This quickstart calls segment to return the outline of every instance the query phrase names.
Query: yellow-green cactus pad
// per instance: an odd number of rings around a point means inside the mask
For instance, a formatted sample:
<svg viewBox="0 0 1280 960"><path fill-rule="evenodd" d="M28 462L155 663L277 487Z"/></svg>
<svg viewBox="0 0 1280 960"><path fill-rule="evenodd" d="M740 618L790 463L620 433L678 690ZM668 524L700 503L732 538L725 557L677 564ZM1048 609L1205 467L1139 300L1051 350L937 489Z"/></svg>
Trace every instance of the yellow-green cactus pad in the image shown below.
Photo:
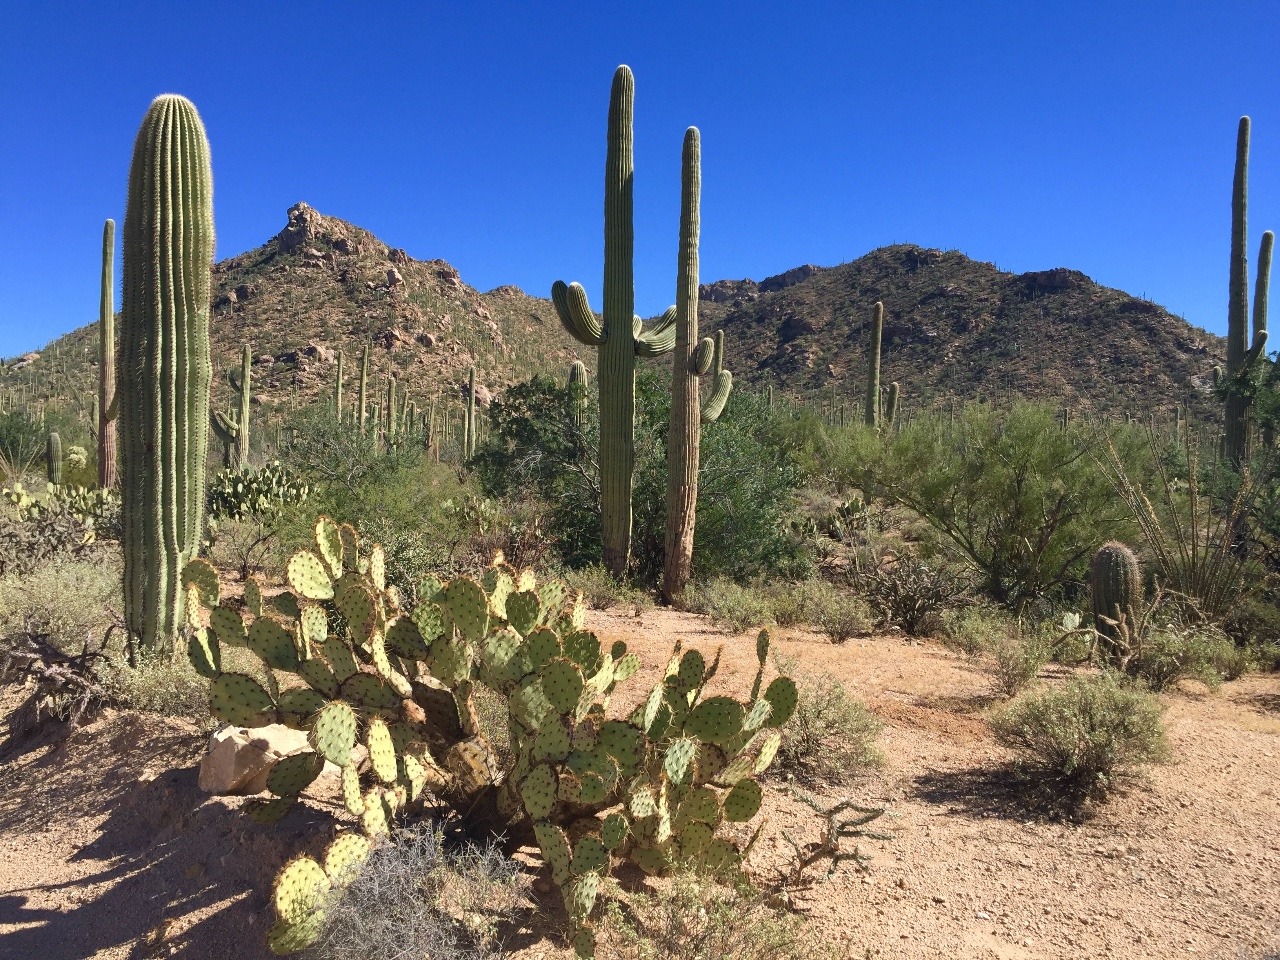
<svg viewBox="0 0 1280 960"><path fill-rule="evenodd" d="M526 652L532 670L540 670L554 659L560 657L562 652L560 640L557 634L552 629L544 627L535 630L526 637Z"/></svg>
<svg viewBox="0 0 1280 960"><path fill-rule="evenodd" d="M221 674L211 682L209 692L210 711L218 719L235 726L252 727L272 722L275 718L275 704L268 692L252 677L246 674L231 672Z"/></svg>
<svg viewBox="0 0 1280 960"><path fill-rule="evenodd" d="M358 770L355 763L349 763L342 768L341 789L344 804L349 812L355 816L360 816L364 811L364 797L362 793Z"/></svg>
<svg viewBox="0 0 1280 960"><path fill-rule="evenodd" d="M234 646L244 646L246 642L246 630L240 614L235 610L222 606L211 609L209 619L210 627L215 633L221 643Z"/></svg>
<svg viewBox="0 0 1280 960"><path fill-rule="evenodd" d="M387 588L385 569L385 552L381 544L374 544L370 550L368 574L377 590L381 591Z"/></svg>
<svg viewBox="0 0 1280 960"><path fill-rule="evenodd" d="M317 605L308 604L302 608L299 622L301 635L308 645L308 653L321 651L329 633L327 616L324 608Z"/></svg>
<svg viewBox="0 0 1280 960"><path fill-rule="evenodd" d="M589 833L580 838L574 850L571 866L571 872L576 876L582 876L588 873L603 873L609 866L609 855L601 839Z"/></svg>
<svg viewBox="0 0 1280 960"><path fill-rule="evenodd" d="M393 784L397 778L397 766L394 745L386 724L380 717L374 717L369 722L366 735L366 739L371 765L376 776L385 784Z"/></svg>
<svg viewBox="0 0 1280 960"><path fill-rule="evenodd" d="M657 815L658 810L657 801L654 790L649 785L642 785L633 790L629 799L628 808L635 819L646 819Z"/></svg>
<svg viewBox="0 0 1280 960"><path fill-rule="evenodd" d="M356 706L372 710L391 710L400 705L400 699L392 689L375 675L367 673L357 673L346 680L341 686L341 696Z"/></svg>
<svg viewBox="0 0 1280 960"><path fill-rule="evenodd" d="M692 649L686 652L681 659L676 676L678 687L682 692L690 692L702 684L706 670L705 658L699 651Z"/></svg>
<svg viewBox="0 0 1280 960"><path fill-rule="evenodd" d="M428 668L433 676L447 686L453 687L468 679L471 673L473 653L471 645L462 639L440 639L432 644L427 660Z"/></svg>
<svg viewBox="0 0 1280 960"><path fill-rule="evenodd" d="M520 791L527 811L534 820L542 819L548 816L555 804L557 785L557 779L553 770L545 764L539 764L533 768L520 785Z"/></svg>
<svg viewBox="0 0 1280 960"><path fill-rule="evenodd" d="M565 892L566 907L572 919L577 923L583 923L589 916L595 904L598 890L599 874L594 872L588 872L576 878L568 887Z"/></svg>
<svg viewBox="0 0 1280 960"><path fill-rule="evenodd" d="M293 635L277 621L268 617L258 617L248 630L246 644L249 650L257 655L271 668L285 671L296 672L299 663Z"/></svg>
<svg viewBox="0 0 1280 960"><path fill-rule="evenodd" d="M619 683L625 682L639 671L641 664L639 656L633 652L616 659L614 669L614 682Z"/></svg>
<svg viewBox="0 0 1280 960"><path fill-rule="evenodd" d="M746 732L754 732L766 723L772 714L772 704L766 699L760 699L753 704L743 720L742 729Z"/></svg>
<svg viewBox="0 0 1280 960"><path fill-rule="evenodd" d="M720 798L716 791L706 786L700 786L690 791L681 803L677 815L677 823L698 822L713 825L718 824L721 818L721 805Z"/></svg>
<svg viewBox="0 0 1280 960"><path fill-rule="evenodd" d="M287 579L290 587L298 596L311 600L328 600L334 597L333 581L325 568L324 562L312 551L300 551L289 558L287 565Z"/></svg>
<svg viewBox="0 0 1280 960"><path fill-rule="evenodd" d="M324 662L314 659L303 661L299 666L298 673L310 687L328 699L332 699L338 696L339 684L333 673Z"/></svg>
<svg viewBox="0 0 1280 960"><path fill-rule="evenodd" d="M337 836L325 851L324 870L333 886L344 886L350 883L359 872L367 858L371 848L369 841L363 836L353 833L344 833Z"/></svg>
<svg viewBox="0 0 1280 960"><path fill-rule="evenodd" d="M637 846L630 851L628 857L648 875L653 876L662 873L668 865L668 858L666 853L660 849L646 846Z"/></svg>
<svg viewBox="0 0 1280 960"><path fill-rule="evenodd" d="M552 870L552 877L557 886L563 887L571 878L571 852L567 836L562 828L544 820L534 822L534 831L544 860Z"/></svg>
<svg viewBox="0 0 1280 960"><path fill-rule="evenodd" d="M554 708L561 714L567 714L575 710L582 695L584 687L583 674L576 663L567 658L557 658L544 667L541 673L543 691Z"/></svg>
<svg viewBox="0 0 1280 960"><path fill-rule="evenodd" d="M663 765L668 776L674 783L685 784L691 781L694 771L694 762L697 751L697 742L691 739L683 738L674 741L668 746L664 754Z"/></svg>
<svg viewBox="0 0 1280 960"><path fill-rule="evenodd" d="M429 646L413 618L402 616L393 622L388 628L385 640L387 649L398 656L413 661L425 659L429 651Z"/></svg>
<svg viewBox="0 0 1280 960"><path fill-rule="evenodd" d="M488 626L488 598L480 584L469 578L461 577L450 582L438 596L438 604L448 620L469 643L480 643L485 637Z"/></svg>
<svg viewBox="0 0 1280 960"><path fill-rule="evenodd" d="M559 762L567 756L571 749L570 731L567 723L560 717L550 716L543 721L532 743L531 754L534 761L546 761Z"/></svg>
<svg viewBox="0 0 1280 960"><path fill-rule="evenodd" d="M759 810L762 802L763 792L759 784L752 779L742 779L736 783L724 798L723 807L725 819L731 822L744 822L751 819Z"/></svg>
<svg viewBox="0 0 1280 960"><path fill-rule="evenodd" d="M289 591L283 591L274 596L271 600L271 606L278 613L287 619L297 621L301 616L301 607L295 595Z"/></svg>
<svg viewBox="0 0 1280 960"><path fill-rule="evenodd" d="M685 733L711 743L722 744L742 731L745 711L741 703L731 697L717 696L702 700L689 714L685 723Z"/></svg>
<svg viewBox="0 0 1280 960"><path fill-rule="evenodd" d="M599 639L589 631L577 630L566 635L563 642L564 656L578 665L582 671L584 675L594 675L600 668L603 661Z"/></svg>
<svg viewBox="0 0 1280 960"><path fill-rule="evenodd" d="M357 716L351 706L341 701L332 701L319 711L315 718L309 737L311 745L331 762L340 767L346 767L350 761L351 752L355 745L357 729Z"/></svg>
<svg viewBox="0 0 1280 960"><path fill-rule="evenodd" d="M623 844L629 832L629 823L626 817L619 813L613 813L604 818L601 825L601 841L607 850L615 850Z"/></svg>
<svg viewBox="0 0 1280 960"><path fill-rule="evenodd" d="M763 773L773 761L781 744L781 733L774 732L765 740L755 761L753 769L756 774Z"/></svg>
<svg viewBox="0 0 1280 960"><path fill-rule="evenodd" d="M322 933L324 918L322 912L317 912L296 923L290 923L279 919L268 931L267 939L269 948L275 955L287 955L300 952L313 945Z"/></svg>
<svg viewBox="0 0 1280 960"><path fill-rule="evenodd" d="M270 799L253 798L248 801L243 808L245 812L253 821L262 825L270 825L277 822L291 809L295 798L291 797L278 797Z"/></svg>
<svg viewBox="0 0 1280 960"><path fill-rule="evenodd" d="M331 884L321 865L310 857L300 856L286 864L277 876L273 888L273 903L280 920L290 923L298 923L319 910L331 888Z"/></svg>
<svg viewBox="0 0 1280 960"><path fill-rule="evenodd" d="M215 679L221 671L220 647L216 635L211 631L202 628L191 632L188 641L188 650L189 658L196 672L209 679Z"/></svg>
<svg viewBox="0 0 1280 960"><path fill-rule="evenodd" d="M309 718L327 704L329 698L313 689L303 686L297 686L281 692L279 700L279 708L282 713L293 715L300 718Z"/></svg>
<svg viewBox="0 0 1280 960"><path fill-rule="evenodd" d="M336 634L331 633L324 642L322 652L332 671L336 681L343 682L356 673L359 668L351 649L346 642Z"/></svg>
<svg viewBox="0 0 1280 960"><path fill-rule="evenodd" d="M511 715L528 730L535 731L539 729L544 719L555 711L543 690L540 677L535 676L527 678L510 694L508 702Z"/></svg>
<svg viewBox="0 0 1280 960"><path fill-rule="evenodd" d="M206 560L201 558L190 561L183 570L181 581L183 586L195 585L198 590L200 602L212 608L218 604L220 597L220 585L217 573L213 566Z"/></svg>
<svg viewBox="0 0 1280 960"><path fill-rule="evenodd" d="M361 815L361 825L367 835L373 837L389 835L394 816L393 811L388 804L384 791L375 787L370 789L365 795L363 802L364 809Z"/></svg>
<svg viewBox="0 0 1280 960"><path fill-rule="evenodd" d="M281 797L296 797L318 777L324 766L324 758L317 753L307 751L285 757L276 763L268 775L267 786L271 793Z"/></svg>
<svg viewBox="0 0 1280 960"><path fill-rule="evenodd" d="M531 632L537 625L541 616L541 602L536 592L531 591L516 592L507 597L505 607L506 618L513 629L523 636Z"/></svg>
<svg viewBox="0 0 1280 960"><path fill-rule="evenodd" d="M339 612L347 622L353 642L363 644L370 636L376 625L376 608L372 596L354 574L346 574L340 582L335 598L335 604Z"/></svg>
<svg viewBox="0 0 1280 960"><path fill-rule="evenodd" d="M358 567L358 556L359 538L356 531L352 525L343 523L338 527L343 546L343 571L355 571Z"/></svg>
<svg viewBox="0 0 1280 960"><path fill-rule="evenodd" d="M243 596L246 608L254 616L261 616L264 605L264 595L262 585L256 573L245 580Z"/></svg>
<svg viewBox="0 0 1280 960"><path fill-rule="evenodd" d="M772 681L765 692L764 697L771 705L772 709L770 717L766 722L769 727L778 728L782 726L791 718L795 711L798 703L798 692L795 682L790 677L780 676Z"/></svg>
<svg viewBox="0 0 1280 960"><path fill-rule="evenodd" d="M632 771L638 766L644 755L645 740L642 731L631 725L622 721L610 720L602 724L599 731L599 744L608 755L614 758L623 771Z"/></svg>
<svg viewBox="0 0 1280 960"><path fill-rule="evenodd" d="M344 548L341 534L338 524L326 516L322 516L317 519L315 531L315 536L319 554L324 561L329 575L336 580L344 573L343 560Z"/></svg>

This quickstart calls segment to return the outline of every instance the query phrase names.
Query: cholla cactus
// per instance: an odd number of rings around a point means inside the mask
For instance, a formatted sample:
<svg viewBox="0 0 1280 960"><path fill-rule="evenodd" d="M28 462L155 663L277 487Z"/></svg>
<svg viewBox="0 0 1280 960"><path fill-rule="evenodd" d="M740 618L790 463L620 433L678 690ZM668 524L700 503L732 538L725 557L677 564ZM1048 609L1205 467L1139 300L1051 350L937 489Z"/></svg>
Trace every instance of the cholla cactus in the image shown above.
<svg viewBox="0 0 1280 960"><path fill-rule="evenodd" d="M620 641L607 650L584 626L584 607L558 582L537 583L532 571L511 569L499 556L482 578L424 584L424 601L409 610L386 578L384 553L378 544L363 552L354 529L322 517L316 525L315 548L294 554L287 566L288 591L268 601L256 580L246 582L245 610L219 602L219 576L203 559L188 565L184 579L192 611L200 601L210 608L207 628L191 617L189 651L194 667L210 679L210 709L217 718L244 727L277 721L307 731L312 750L281 760L267 779L273 798L250 801L249 814L262 822L280 818L329 761L340 767L343 800L370 839L390 832L397 814L417 812L428 793L452 805L472 828L536 839L576 928L575 947L586 956L594 945L592 918L602 878L622 858L653 874L683 862L718 871L736 871L745 850L719 833L722 824L750 821L759 810L763 792L755 778L769 766L781 741L777 730L796 710L796 686L788 677L777 677L762 691L770 641L764 632L757 642L759 668L748 700L705 695L718 663L677 645L663 677L626 719L609 719L608 706L616 687L636 674L641 662ZM269 934L273 951L304 949L318 935L322 895L361 860L368 845L340 838L340 870L302 857L286 866L275 885L278 921ZM507 703L514 763L504 770L482 727L472 699L480 684L500 693ZM221 667L224 646L245 647L264 661L267 682ZM272 671L296 674L304 683L280 689ZM368 752L367 769L356 764L358 743Z"/></svg>

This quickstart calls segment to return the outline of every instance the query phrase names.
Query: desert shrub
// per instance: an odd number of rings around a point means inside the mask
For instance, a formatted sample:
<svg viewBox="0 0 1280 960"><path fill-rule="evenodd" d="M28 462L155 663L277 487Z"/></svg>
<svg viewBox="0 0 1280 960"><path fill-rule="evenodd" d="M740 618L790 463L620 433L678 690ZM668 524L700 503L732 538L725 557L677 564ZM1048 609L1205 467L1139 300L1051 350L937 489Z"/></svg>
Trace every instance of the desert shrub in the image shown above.
<svg viewBox="0 0 1280 960"><path fill-rule="evenodd" d="M839 590L832 584L822 579L804 579L795 581L778 580L762 584L760 589L768 604L772 621L779 626L786 627L815 623L818 611L830 603Z"/></svg>
<svg viewBox="0 0 1280 960"><path fill-rule="evenodd" d="M1015 629L999 636L989 648L992 658L992 685L997 694L1006 697L1014 697L1034 680L1050 658L1053 650L1052 639L1045 630L1032 626L1016 625Z"/></svg>
<svg viewBox="0 0 1280 960"><path fill-rule="evenodd" d="M1164 761L1168 754L1161 717L1162 707L1157 697L1128 683L1118 674L1110 672L1075 677L1062 687L1025 694L994 715L991 724L999 742L1019 752L1018 769L1049 799L1069 808L1086 801L1103 799L1119 782L1145 764Z"/></svg>
<svg viewBox="0 0 1280 960"><path fill-rule="evenodd" d="M24 520L8 512L0 512L0 575L27 575L41 567L57 561L78 560L90 561L107 555L108 551L104 543L96 538L93 526L78 518L66 509L42 510Z"/></svg>
<svg viewBox="0 0 1280 960"><path fill-rule="evenodd" d="M821 947L809 940L801 918L770 908L763 896L746 888L722 886L690 874L675 876L668 885L653 892L628 894L624 904L613 904L606 913L602 933L602 944L607 949L596 954L622 960L712 960L731 957L737 960L800 960L831 955L828 945Z"/></svg>
<svg viewBox="0 0 1280 960"><path fill-rule="evenodd" d="M652 608L653 600L649 594L615 578L602 565L596 564L573 570L566 571L563 578L571 590L581 592L586 603L591 609L604 610L621 606L632 606L638 609Z"/></svg>
<svg viewBox="0 0 1280 960"><path fill-rule="evenodd" d="M350 884L335 892L325 907L323 932L307 954L317 960L367 960L372 957L408 957L438 960L496 960L505 955L499 936L501 925L514 917L528 901L517 863L503 855L497 844L447 846L442 832L428 824L405 829L376 845Z"/></svg>
<svg viewBox="0 0 1280 960"><path fill-rule="evenodd" d="M104 552L104 558L96 560L59 560L39 565L26 574L11 573L0 578L0 637L25 630L46 635L62 650L80 649L88 636L100 642L113 620L111 611L121 605L121 572L115 557Z"/></svg>
<svg viewBox="0 0 1280 960"><path fill-rule="evenodd" d="M989 604L975 604L958 609L945 612L942 617L944 642L949 646L959 650L969 657L975 657L999 643L1003 643L1016 628L1016 621L1005 609Z"/></svg>
<svg viewBox="0 0 1280 960"><path fill-rule="evenodd" d="M1259 670L1266 672L1280 671L1280 642L1271 641L1252 644L1250 650L1252 663Z"/></svg>
<svg viewBox="0 0 1280 960"><path fill-rule="evenodd" d="M874 743L883 725L867 708L850 695L842 683L829 674L800 682L797 710L791 720L782 730L782 740L776 760L778 772L787 778L810 784L846 784L869 768L881 764L882 758Z"/></svg>
<svg viewBox="0 0 1280 960"><path fill-rule="evenodd" d="M102 683L115 705L144 712L185 718L212 725L208 704L210 681L196 672L187 658L180 655L172 657L139 652L135 666L130 666L124 656L118 653L105 664L101 672Z"/></svg>
<svg viewBox="0 0 1280 960"><path fill-rule="evenodd" d="M279 452L281 461L314 488L325 493L330 501L325 507L351 517L350 508L358 505L362 489L371 482L417 463L423 456L421 443L382 443L375 428L362 433L357 427L334 418L331 410L317 403L294 412L284 429L290 439Z"/></svg>
<svg viewBox="0 0 1280 960"><path fill-rule="evenodd" d="M1059 428L1053 408L1019 402L1006 412L981 404L968 404L954 421L940 415L921 416L879 442L863 435L866 431L846 431L860 441L833 447L830 472L839 483L912 509L964 554L980 571L982 588L996 601L1015 606L1083 578L1089 555L1099 542L1128 532L1132 524L1115 519L1119 499L1100 465L1088 454L1096 440L1084 427ZM1142 452L1125 435L1125 454Z"/></svg>
<svg viewBox="0 0 1280 960"><path fill-rule="evenodd" d="M688 587L683 598L683 606L689 611L709 616L717 627L735 633L740 633L750 628L767 625L773 622L772 607L766 594L758 588L743 586L727 578L720 577L704 582L695 582Z"/></svg>
<svg viewBox="0 0 1280 960"><path fill-rule="evenodd" d="M900 626L908 635L917 636L945 610L954 606L967 591L969 585L954 572L934 563L929 563L911 554L905 554L890 561L867 566L850 574L850 583L864 596L877 615L879 624L891 623Z"/></svg>
<svg viewBox="0 0 1280 960"><path fill-rule="evenodd" d="M834 643L844 643L858 634L867 632L872 628L873 618L868 604L863 600L846 592L837 592L822 599L810 613L811 621Z"/></svg>
<svg viewBox="0 0 1280 960"><path fill-rule="evenodd" d="M1206 624L1183 624L1171 622L1163 624L1150 624L1144 629L1143 634L1133 646L1133 654L1126 664L1126 672L1156 691L1167 689L1183 679L1196 679L1215 689L1223 678L1223 668L1234 669L1236 644L1219 629Z"/></svg>
<svg viewBox="0 0 1280 960"><path fill-rule="evenodd" d="M289 510L305 502L311 494L308 486L279 461L273 461L260 468L246 466L218 471L209 481L206 496L207 507L206 544L216 562L235 565L243 579L247 578L252 567L262 562L276 542Z"/></svg>
<svg viewBox="0 0 1280 960"><path fill-rule="evenodd" d="M0 474L6 482L16 482L26 474L44 451L47 433L44 426L35 418L18 409L0 413Z"/></svg>

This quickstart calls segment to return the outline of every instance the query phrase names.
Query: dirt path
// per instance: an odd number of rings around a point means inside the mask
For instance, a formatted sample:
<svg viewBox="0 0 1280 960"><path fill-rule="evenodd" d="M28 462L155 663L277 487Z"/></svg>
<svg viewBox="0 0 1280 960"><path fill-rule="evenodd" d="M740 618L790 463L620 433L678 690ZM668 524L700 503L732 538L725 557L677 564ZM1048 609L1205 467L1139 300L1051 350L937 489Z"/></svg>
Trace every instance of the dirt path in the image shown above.
<svg viewBox="0 0 1280 960"><path fill-rule="evenodd" d="M833 673L887 724L879 742L888 763L872 777L825 797L887 807L891 842L863 841L860 849L874 858L864 873L846 863L828 880L796 895L796 903L840 958L1165 958L1182 956L1257 960L1280 953L1280 676L1248 677L1211 694L1189 690L1167 696L1166 722L1176 759L1082 824L1038 820L1009 799L1000 771L1009 756L992 739L982 714L990 701L982 668L933 644L914 644L892 635L837 646L801 631L780 631L774 646L804 674ZM194 784L203 737L190 724L114 713L79 731L60 748L38 743L0 758L0 959L9 960L172 956L199 960L264 958L263 935L271 917L265 894L282 859L314 842L340 813L323 800L266 829L238 814L239 799L205 797ZM755 672L754 636L725 637L699 617L655 609L639 617L593 613L590 624L605 638L626 640L647 665L631 689L653 683L677 635L708 653L722 643L726 653L715 685L742 692ZM800 841L817 836L817 819L774 780L766 787L766 827L749 867L762 880L776 879L789 858L783 831ZM519 957L566 955L536 933Z"/></svg>

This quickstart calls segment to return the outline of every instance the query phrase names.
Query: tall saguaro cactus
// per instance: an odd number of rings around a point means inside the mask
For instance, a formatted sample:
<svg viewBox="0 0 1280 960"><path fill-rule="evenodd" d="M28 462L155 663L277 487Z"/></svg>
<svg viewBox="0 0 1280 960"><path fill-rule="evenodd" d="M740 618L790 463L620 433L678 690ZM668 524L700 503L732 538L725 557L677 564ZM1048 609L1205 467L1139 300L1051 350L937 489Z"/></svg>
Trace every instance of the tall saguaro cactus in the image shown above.
<svg viewBox="0 0 1280 960"><path fill-rule="evenodd" d="M1225 375L1227 390L1224 407L1224 452L1229 463L1238 469L1246 459L1248 452L1248 419L1251 400L1243 382L1263 353L1267 339L1267 294L1274 236L1269 230L1262 235L1256 284L1252 345L1249 341L1248 269L1247 260L1247 194L1250 117L1244 116L1239 121L1233 186L1227 348Z"/></svg>
<svg viewBox="0 0 1280 960"><path fill-rule="evenodd" d="M571 419L577 428L581 430L585 424L586 408L586 394L588 375L586 365L580 360L576 360L569 366L566 385L570 393L570 402L569 411Z"/></svg>
<svg viewBox="0 0 1280 960"><path fill-rule="evenodd" d="M462 454L463 461L469 461L474 457L476 445L476 371L474 365L469 369L468 384L463 427Z"/></svg>
<svg viewBox="0 0 1280 960"><path fill-rule="evenodd" d="M337 354L334 393L334 412L335 418L340 424L343 419L343 383L345 359L344 352L340 349Z"/></svg>
<svg viewBox="0 0 1280 960"><path fill-rule="evenodd" d="M99 382L95 421L98 455L98 482L101 489L112 489L117 483L116 422L117 417L116 396L114 288L113 268L114 258L115 221L107 218L104 225L101 276L99 330Z"/></svg>
<svg viewBox="0 0 1280 960"><path fill-rule="evenodd" d="M210 379L209 314L214 235L210 154L204 128L194 105L178 95L157 97L144 118L134 146L123 235L124 267L122 325L118 367L125 624L144 649L160 649L171 643L181 623L184 603L180 574L199 547L203 524Z"/></svg>
<svg viewBox="0 0 1280 960"><path fill-rule="evenodd" d="M55 431L48 433L46 448L46 469L48 482L55 487L61 486L62 480L63 456L60 435Z"/></svg>
<svg viewBox="0 0 1280 960"><path fill-rule="evenodd" d="M252 353L250 344L244 343L242 348L240 378L238 383L229 373L228 380L238 403L238 414L211 413L211 427L224 447L224 466L247 466L249 462L249 423L251 399L251 375Z"/></svg>
<svg viewBox="0 0 1280 960"><path fill-rule="evenodd" d="M625 574L630 556L634 459L635 365L637 356L656 357L673 350L676 336L673 309L648 331L642 331L642 323L634 313L633 144L634 78L629 67L622 65L614 73L608 121L605 187L605 244L603 320L592 312L584 289L577 283L566 285L559 280L552 287L552 300L563 325L581 344L598 347L601 496L603 564L615 577Z"/></svg>
<svg viewBox="0 0 1280 960"><path fill-rule="evenodd" d="M865 404L864 419L866 425L878 428L880 419L880 369L884 311L882 302L876 302L873 307L868 367L868 381Z"/></svg>
<svg viewBox="0 0 1280 960"><path fill-rule="evenodd" d="M362 355L358 394L358 418L359 430L363 434L366 429L368 410L368 382L370 345L366 342Z"/></svg>

